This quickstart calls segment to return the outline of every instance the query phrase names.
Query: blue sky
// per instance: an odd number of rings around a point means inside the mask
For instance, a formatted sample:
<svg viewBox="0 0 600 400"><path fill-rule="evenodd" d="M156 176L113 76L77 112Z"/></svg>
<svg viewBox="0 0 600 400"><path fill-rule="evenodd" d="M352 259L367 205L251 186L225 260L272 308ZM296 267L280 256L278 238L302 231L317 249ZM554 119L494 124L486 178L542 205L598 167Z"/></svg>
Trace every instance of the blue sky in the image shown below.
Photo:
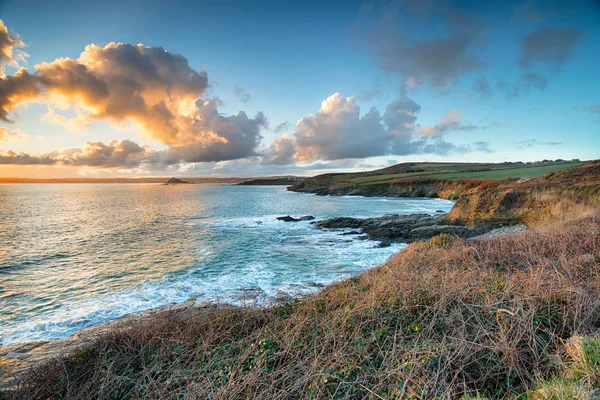
<svg viewBox="0 0 600 400"><path fill-rule="evenodd" d="M307 174L330 169L357 169L406 161L529 161L547 158L598 158L600 151L600 87L600 7L594 2L527 1L506 2L327 2L236 1L187 2L111 1L94 3L69 1L48 2L0 0L0 17L12 38L19 37L25 47L17 47L30 56L25 61L3 59L4 69L8 77L24 66L31 75L39 75L39 93L8 107L8 121L0 121L0 164L0 176L155 175L234 175ZM96 44L101 49L113 42L159 48L186 58L190 69L207 71L208 84L179 98L211 99L222 118L201 128L179 121L172 136L156 130L147 112L116 116L106 109L108 104L84 103L67 90L49 86L35 66L65 57L77 61L88 44ZM392 110L406 117L395 127L386 122L386 107L400 98L419 105ZM68 119L82 114L87 123L76 129L43 117L50 109ZM107 145L100 160L84 142L100 142ZM88 66L87 71L106 82L112 92L110 71L94 71ZM151 147L141 151L137 147L129 153L110 139ZM124 57L112 70L124 75L130 72ZM381 117L379 121L361 121L373 106ZM228 117L243 110L251 121L241 122ZM286 152L272 144L284 134ZM208 120L205 111L194 110L195 119ZM207 140L207 128L217 138L218 146ZM40 166L39 157L50 154L51 160ZM156 100L141 93L148 107ZM477 81L486 82L487 90L475 87ZM165 85L181 78L167 77ZM329 98L328 109L320 104ZM274 129L286 121L285 129ZM260 111L266 120L255 117Z"/></svg>

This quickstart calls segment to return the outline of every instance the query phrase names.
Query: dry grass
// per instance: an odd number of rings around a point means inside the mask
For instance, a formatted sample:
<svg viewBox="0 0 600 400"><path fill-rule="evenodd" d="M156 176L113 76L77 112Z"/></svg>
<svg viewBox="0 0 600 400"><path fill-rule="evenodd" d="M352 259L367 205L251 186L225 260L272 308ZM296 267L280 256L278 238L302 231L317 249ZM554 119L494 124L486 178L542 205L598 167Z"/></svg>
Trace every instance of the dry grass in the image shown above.
<svg viewBox="0 0 600 400"><path fill-rule="evenodd" d="M597 363L575 355L591 350L569 338L596 334L600 326L600 214L546 226L538 231L470 241L444 236L411 245L383 265L360 276L327 288L321 294L285 305L258 310L242 309L218 311L185 320L175 319L156 321L102 337L91 347L37 369L10 394L15 398L49 398L72 399L103 398L233 399L300 398L371 399L488 398L566 398L554 394L575 393L585 398L597 382ZM563 379L567 364L586 373Z"/></svg>

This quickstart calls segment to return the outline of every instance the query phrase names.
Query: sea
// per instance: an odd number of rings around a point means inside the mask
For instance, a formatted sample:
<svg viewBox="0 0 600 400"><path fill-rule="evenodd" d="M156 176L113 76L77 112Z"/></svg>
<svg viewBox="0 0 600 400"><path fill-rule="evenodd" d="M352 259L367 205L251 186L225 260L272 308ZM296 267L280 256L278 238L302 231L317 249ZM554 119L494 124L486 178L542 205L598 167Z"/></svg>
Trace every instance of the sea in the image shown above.
<svg viewBox="0 0 600 400"><path fill-rule="evenodd" d="M127 314L196 298L198 302L213 302L261 307L283 298L291 298L315 293L327 285L362 272L380 264L404 247L401 243L386 247L358 235L343 235L344 230L316 230L313 221L285 222L277 220L278 216L314 216L316 221L339 216L364 217L400 214L448 212L454 203L448 200L415 198L379 198L352 196L326 197L287 191L285 187L273 186L124 184L0 184L0 347L35 341L62 338L88 327L115 319Z"/></svg>

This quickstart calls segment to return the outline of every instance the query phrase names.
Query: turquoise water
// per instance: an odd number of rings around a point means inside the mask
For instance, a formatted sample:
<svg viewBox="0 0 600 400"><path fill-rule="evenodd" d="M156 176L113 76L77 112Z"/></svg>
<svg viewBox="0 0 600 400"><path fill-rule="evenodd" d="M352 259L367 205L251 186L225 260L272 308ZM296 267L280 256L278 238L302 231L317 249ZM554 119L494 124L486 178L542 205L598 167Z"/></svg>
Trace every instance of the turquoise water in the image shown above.
<svg viewBox="0 0 600 400"><path fill-rule="evenodd" d="M376 242L340 235L339 231L319 231L307 221L293 223L277 221L275 217L283 215L314 215L317 220L339 216L367 217L388 214L433 213L437 210L449 211L453 202L437 199L398 199L351 197L325 197L288 192L282 187L211 185L166 186L153 184L50 184L44 185L0 185L0 342L3 346L36 340L45 340L67 336L83 328L120 317L125 314L172 303L181 303L190 298L239 304L268 304L273 298L285 295L297 296L314 292L324 285L358 273L381 263L400 249L402 244L379 249Z"/></svg>

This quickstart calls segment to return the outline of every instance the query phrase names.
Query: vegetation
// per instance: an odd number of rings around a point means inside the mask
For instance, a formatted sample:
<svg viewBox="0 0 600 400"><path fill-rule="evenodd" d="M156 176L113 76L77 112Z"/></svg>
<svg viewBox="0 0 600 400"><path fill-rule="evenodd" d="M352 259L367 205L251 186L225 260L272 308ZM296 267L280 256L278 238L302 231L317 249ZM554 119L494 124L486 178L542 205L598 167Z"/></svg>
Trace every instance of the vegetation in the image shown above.
<svg viewBox="0 0 600 400"><path fill-rule="evenodd" d="M264 309L232 308L161 319L157 318L100 336L93 344L34 369L3 396L18 399L41 398L64 399L104 398L235 399L295 398L308 399L430 399L591 399L600 397L600 162L594 161L571 169L522 182L456 181L464 190L450 216L472 223L490 218L517 218L532 225L535 230L485 239L467 240L444 234L427 241L414 243L382 265L354 278L336 284L316 295ZM419 179L414 182L445 186L448 181Z"/></svg>
<svg viewBox="0 0 600 400"><path fill-rule="evenodd" d="M291 303L264 309L239 309L215 311L186 319L156 320L99 338L92 346L45 365L34 371L6 396L17 398L307 398L415 398L514 398L531 399L592 398L600 381L600 339L596 336L600 322L600 214L592 213L579 219L550 224L537 231L471 241L441 235L429 241L411 244L387 263L360 276L329 287L320 294Z"/></svg>
<svg viewBox="0 0 600 400"><path fill-rule="evenodd" d="M339 174L333 174L333 182L337 182L342 180L351 182L358 185L387 182L416 177L423 178L433 178L454 180L461 179L486 179L501 180L509 178L525 178L541 176L550 172L555 172L574 167L583 163L576 161L559 161L553 162L549 161L544 163L534 164L513 163L497 164L438 163L420 163L400 164L389 168L363 173Z"/></svg>

